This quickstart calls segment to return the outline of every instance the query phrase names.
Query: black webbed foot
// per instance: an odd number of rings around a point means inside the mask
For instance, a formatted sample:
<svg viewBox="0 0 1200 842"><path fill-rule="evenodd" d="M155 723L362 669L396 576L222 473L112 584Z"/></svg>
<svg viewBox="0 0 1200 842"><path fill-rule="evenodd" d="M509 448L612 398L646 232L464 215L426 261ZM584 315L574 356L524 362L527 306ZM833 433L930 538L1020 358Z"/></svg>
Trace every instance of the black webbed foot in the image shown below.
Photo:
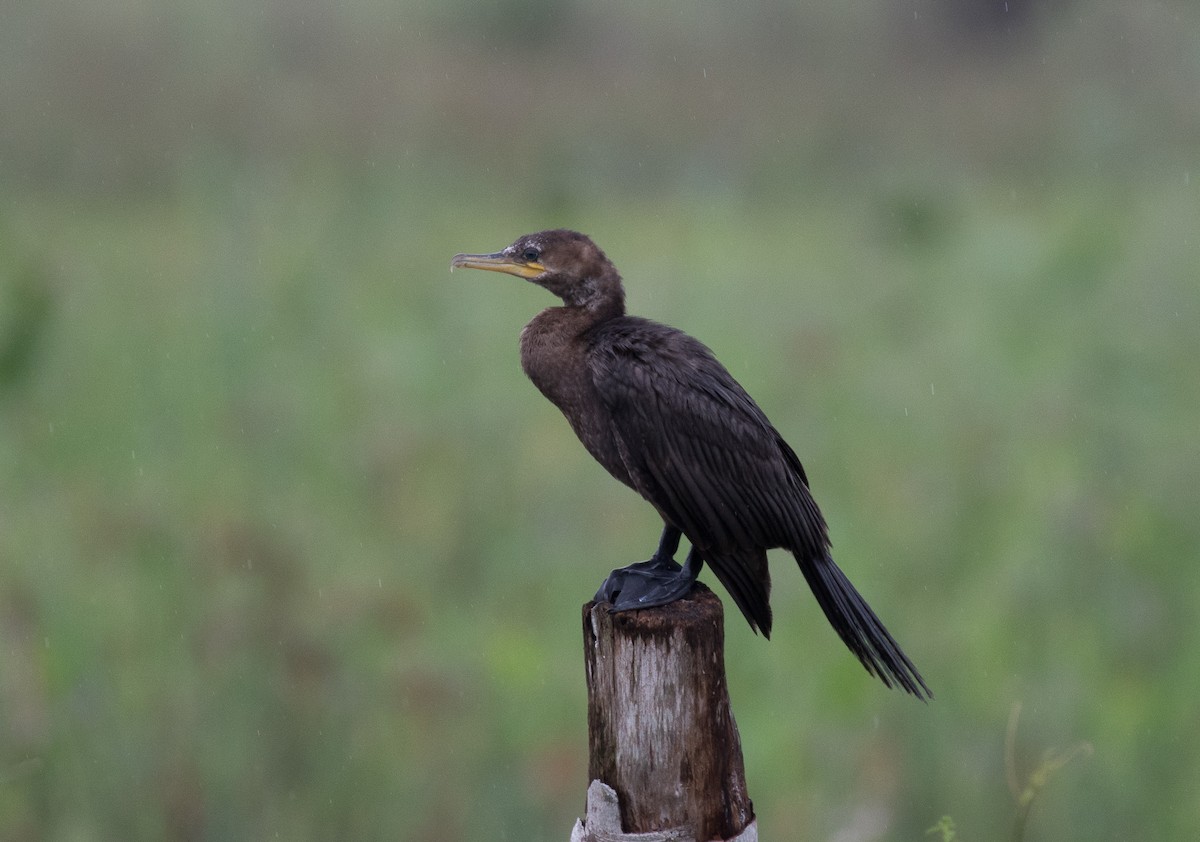
<svg viewBox="0 0 1200 842"><path fill-rule="evenodd" d="M613 612L661 606L682 598L689 594L703 565L694 548L688 557L686 565L682 566L673 560L681 535L678 529L668 525L664 529L658 549L651 559L613 570L595 595L595 601L609 603Z"/></svg>
<svg viewBox="0 0 1200 842"><path fill-rule="evenodd" d="M662 559L656 556L646 561L637 563L612 571L595 595L595 601L611 603L614 612L662 605L686 595L690 590L694 580L683 581L682 567L671 558Z"/></svg>

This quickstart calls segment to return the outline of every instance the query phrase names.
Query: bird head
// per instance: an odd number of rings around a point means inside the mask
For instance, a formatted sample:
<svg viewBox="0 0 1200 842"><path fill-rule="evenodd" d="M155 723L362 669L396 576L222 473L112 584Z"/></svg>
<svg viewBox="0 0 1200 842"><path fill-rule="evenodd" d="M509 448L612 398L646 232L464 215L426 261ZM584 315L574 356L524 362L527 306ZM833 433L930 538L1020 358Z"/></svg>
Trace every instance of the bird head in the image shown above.
<svg viewBox="0 0 1200 842"><path fill-rule="evenodd" d="M599 310L614 307L623 312L624 295L619 273L601 250L585 235L565 229L556 229L523 236L501 251L488 254L458 254L451 260L451 268L470 268L502 272L526 279L557 295L567 305Z"/></svg>

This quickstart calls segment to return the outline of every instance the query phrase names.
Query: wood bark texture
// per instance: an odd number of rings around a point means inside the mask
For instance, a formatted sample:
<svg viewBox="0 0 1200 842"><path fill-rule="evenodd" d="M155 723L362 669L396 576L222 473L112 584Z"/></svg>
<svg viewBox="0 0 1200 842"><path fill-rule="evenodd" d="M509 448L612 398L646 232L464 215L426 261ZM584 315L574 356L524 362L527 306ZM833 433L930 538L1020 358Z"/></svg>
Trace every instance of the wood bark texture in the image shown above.
<svg viewBox="0 0 1200 842"><path fill-rule="evenodd" d="M587 603L583 615L589 720L589 780L600 780L618 793L622 828L627 833L641 833L686 827L696 840L728 840L739 836L755 817L746 789L740 741L730 707L723 658L723 613L720 600L700 583L689 597L663 607L612 614L607 604Z"/></svg>

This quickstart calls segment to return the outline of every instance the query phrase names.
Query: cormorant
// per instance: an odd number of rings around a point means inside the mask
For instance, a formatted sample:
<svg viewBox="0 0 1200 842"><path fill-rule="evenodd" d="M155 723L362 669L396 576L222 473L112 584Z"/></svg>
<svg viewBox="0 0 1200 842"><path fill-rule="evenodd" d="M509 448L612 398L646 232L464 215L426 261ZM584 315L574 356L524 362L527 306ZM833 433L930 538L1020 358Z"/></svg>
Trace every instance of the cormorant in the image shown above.
<svg viewBox="0 0 1200 842"><path fill-rule="evenodd" d="M450 266L504 272L531 281L559 297L564 305L545 309L524 327L520 340L522 368L535 385L563 413L588 452L616 478L635 490L657 509L665 525L653 558L612 572L595 596L619 611L664 605L688 594L706 560L754 629L769 637L772 623L767 549L781 547L791 551L831 625L868 672L925 700L932 695L918 671L831 557L826 524L810 492L802 463L750 396L702 343L677 329L625 313L624 292L619 271L586 235L560 228L523 236L498 253L455 255ZM673 560L682 533L692 547L682 567Z"/></svg>

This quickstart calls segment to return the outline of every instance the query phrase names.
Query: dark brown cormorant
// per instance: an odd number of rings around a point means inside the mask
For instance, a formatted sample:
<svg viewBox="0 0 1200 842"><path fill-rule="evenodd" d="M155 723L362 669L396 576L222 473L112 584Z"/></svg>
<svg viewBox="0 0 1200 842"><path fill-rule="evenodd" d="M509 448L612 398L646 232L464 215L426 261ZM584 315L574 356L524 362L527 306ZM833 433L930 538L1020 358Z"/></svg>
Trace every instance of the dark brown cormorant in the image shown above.
<svg viewBox="0 0 1200 842"><path fill-rule="evenodd" d="M825 521L812 497L801 462L754 401L704 345L677 329L625 314L624 291L617 269L588 237L570 230L552 230L523 236L499 253L455 255L450 266L505 272L529 280L561 298L564 306L544 309L522 331L520 341L522 368L542 393L561 410L588 451L617 479L634 489L655 507L665 522L659 546L651 559L613 571L595 596L619 611L664 605L688 594L706 560L754 629L769 637L772 623L767 549L781 547L791 551L831 625L870 673L923 699L932 696L918 671L832 559ZM692 547L682 567L673 560L682 533Z"/></svg>

